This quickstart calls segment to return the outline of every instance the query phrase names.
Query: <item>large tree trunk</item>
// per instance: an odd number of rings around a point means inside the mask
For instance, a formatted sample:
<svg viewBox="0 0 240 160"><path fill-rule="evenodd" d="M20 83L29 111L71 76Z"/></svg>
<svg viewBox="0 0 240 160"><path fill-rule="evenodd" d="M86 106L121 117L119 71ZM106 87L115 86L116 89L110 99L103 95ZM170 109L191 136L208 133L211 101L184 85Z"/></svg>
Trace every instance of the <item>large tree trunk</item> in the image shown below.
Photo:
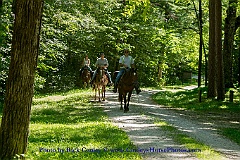
<svg viewBox="0 0 240 160"><path fill-rule="evenodd" d="M227 10L227 16L225 20L224 33L224 40L223 51L224 63L225 85L228 89L229 88L233 87L233 65L232 67L233 61L233 56L232 52L233 50L234 36L236 32L236 11L238 0L229 0L229 6Z"/></svg>
<svg viewBox="0 0 240 160"><path fill-rule="evenodd" d="M208 59L209 57L208 64L208 90L207 97L210 98L214 98L216 95L216 83L215 79L216 75L216 55L215 36L215 1L217 0L209 0L209 54Z"/></svg>
<svg viewBox="0 0 240 160"><path fill-rule="evenodd" d="M209 3L209 18L210 22L209 31L209 58L208 69L209 77L208 75L209 80L208 87L208 98L214 98L217 94L217 98L220 100L224 100L225 96L224 85L224 76L223 67L222 46L222 39L221 41L222 35L222 28L221 30L222 22L222 14L221 16L222 11L221 4L221 0L210 0Z"/></svg>
<svg viewBox="0 0 240 160"><path fill-rule="evenodd" d="M39 39L43 4L43 0L18 0L14 2L16 3L15 18L13 36L12 42L11 59L6 89L2 121L0 131L0 159L10 159L17 154L25 154L27 148L29 128L30 116L33 93L34 74L37 63L37 59L39 47Z"/></svg>
<svg viewBox="0 0 240 160"><path fill-rule="evenodd" d="M216 40L215 38L216 46L216 68L216 75L217 93L217 99L220 100L224 100L225 98L224 79L223 64L223 60L222 43L222 13L221 0L216 0L215 7L216 18L215 19L215 32Z"/></svg>

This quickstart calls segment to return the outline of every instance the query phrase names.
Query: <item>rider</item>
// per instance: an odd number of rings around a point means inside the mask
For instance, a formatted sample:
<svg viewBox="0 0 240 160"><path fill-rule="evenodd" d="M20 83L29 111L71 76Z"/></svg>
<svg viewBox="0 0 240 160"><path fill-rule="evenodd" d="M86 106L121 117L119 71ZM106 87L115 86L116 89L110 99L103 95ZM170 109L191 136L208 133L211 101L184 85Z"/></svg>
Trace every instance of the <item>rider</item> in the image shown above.
<svg viewBox="0 0 240 160"><path fill-rule="evenodd" d="M84 68L87 67L87 68L90 72L92 75L92 69L90 67L90 59L89 59L87 54L86 54L82 64L83 67L80 69L80 75L81 75Z"/></svg>
<svg viewBox="0 0 240 160"><path fill-rule="evenodd" d="M96 64L95 62L96 67L103 67L106 72L107 76L108 76L109 82L111 85L113 83L111 79L111 76L108 71L107 68L109 65L108 61L105 57L104 59L104 53L101 53L100 59L99 57L96 62ZM98 70L95 70L91 81L91 84L94 79L96 75L97 71Z"/></svg>
<svg viewBox="0 0 240 160"><path fill-rule="evenodd" d="M129 55L129 49L124 49L124 55L120 57L119 63L120 67L120 71L119 71L115 80L114 87L114 88L113 92L116 93L117 91L117 86L119 81L121 77L124 73L126 68L135 68L134 59L133 60L132 56ZM138 83L136 83L134 87L135 87L136 93L138 94L142 91L139 88Z"/></svg>

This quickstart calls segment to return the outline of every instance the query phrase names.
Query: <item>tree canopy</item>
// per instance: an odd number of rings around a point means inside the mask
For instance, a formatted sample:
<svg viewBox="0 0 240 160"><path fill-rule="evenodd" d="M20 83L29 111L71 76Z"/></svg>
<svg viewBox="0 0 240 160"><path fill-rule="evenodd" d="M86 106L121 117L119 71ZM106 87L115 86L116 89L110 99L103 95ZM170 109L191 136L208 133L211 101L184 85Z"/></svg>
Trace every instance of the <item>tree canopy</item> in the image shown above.
<svg viewBox="0 0 240 160"><path fill-rule="evenodd" d="M181 84L184 71L197 74L199 47L199 25L197 17L198 13L198 1L189 0L143 1L83 0L84 1L71 0L67 1L59 0L45 0L41 35L40 50L35 85L35 90L60 90L74 87L78 85L79 77L79 71L84 56L88 54L92 63L91 67L95 69L94 63L101 52L104 52L110 64L109 71L113 72L118 69L118 60L121 55L124 48L131 48L131 54L134 58L139 72L141 85L146 86L156 86L164 84ZM1 65L0 67L1 93L4 89L9 61L9 56L12 25L12 15L11 0L3 1L1 13L1 53ZM205 52L203 53L208 53L208 27L209 29L208 1L202 0L203 16L203 37ZM228 1L223 1L223 21L226 16L226 11L228 7ZM233 53L237 53L237 44L233 49ZM238 61L236 57L234 63L236 66ZM203 61L203 68L207 67ZM238 70L233 73L237 74Z"/></svg>

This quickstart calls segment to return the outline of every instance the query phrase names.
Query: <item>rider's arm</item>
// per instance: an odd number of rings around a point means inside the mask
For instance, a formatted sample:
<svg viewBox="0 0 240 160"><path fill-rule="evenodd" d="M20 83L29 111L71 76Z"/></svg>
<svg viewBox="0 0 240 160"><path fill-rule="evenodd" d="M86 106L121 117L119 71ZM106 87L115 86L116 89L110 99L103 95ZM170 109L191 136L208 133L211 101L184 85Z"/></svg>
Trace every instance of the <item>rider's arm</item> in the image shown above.
<svg viewBox="0 0 240 160"><path fill-rule="evenodd" d="M119 63L120 67L125 67L126 68L128 66L122 63Z"/></svg>
<svg viewBox="0 0 240 160"><path fill-rule="evenodd" d="M95 64L96 67L99 67L99 60L97 60Z"/></svg>
<svg viewBox="0 0 240 160"><path fill-rule="evenodd" d="M105 58L105 62L104 66L106 69L109 65L107 58L106 60Z"/></svg>
<svg viewBox="0 0 240 160"><path fill-rule="evenodd" d="M124 56L122 56L121 58L120 56L119 63L120 68L121 67L125 67L126 69L127 65L124 64L124 59L123 61L124 57L123 59Z"/></svg>
<svg viewBox="0 0 240 160"><path fill-rule="evenodd" d="M87 67L88 66L90 66L90 59L88 59Z"/></svg>

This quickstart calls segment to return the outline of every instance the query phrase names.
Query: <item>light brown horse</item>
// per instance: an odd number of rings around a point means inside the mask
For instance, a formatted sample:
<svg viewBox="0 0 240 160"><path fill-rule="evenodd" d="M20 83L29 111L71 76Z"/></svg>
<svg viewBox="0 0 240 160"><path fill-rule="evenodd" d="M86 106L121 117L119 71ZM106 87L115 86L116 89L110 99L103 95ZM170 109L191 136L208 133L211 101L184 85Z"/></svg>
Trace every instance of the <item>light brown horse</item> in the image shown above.
<svg viewBox="0 0 240 160"><path fill-rule="evenodd" d="M125 113L129 111L129 104L133 89L134 89L137 82L137 74L136 69L132 69L134 68L130 69L126 69L125 73L122 76L119 82L118 86L119 100L121 103L120 111L121 110L123 110L123 99L124 101L124 111ZM125 98L128 96L128 99Z"/></svg>
<svg viewBox="0 0 240 160"><path fill-rule="evenodd" d="M83 84L84 88L89 86L91 78L91 72L87 69L89 68L85 67L84 68L82 72L81 77Z"/></svg>
<svg viewBox="0 0 240 160"><path fill-rule="evenodd" d="M104 68L98 68L96 72L97 72L96 75L95 80L93 82L93 88L95 91L95 101L97 98L97 91L98 93L98 97L100 103L101 99L103 100L101 101L105 101L105 97L106 87L108 83L108 81L109 81L105 71ZM101 94L101 98L100 96Z"/></svg>

